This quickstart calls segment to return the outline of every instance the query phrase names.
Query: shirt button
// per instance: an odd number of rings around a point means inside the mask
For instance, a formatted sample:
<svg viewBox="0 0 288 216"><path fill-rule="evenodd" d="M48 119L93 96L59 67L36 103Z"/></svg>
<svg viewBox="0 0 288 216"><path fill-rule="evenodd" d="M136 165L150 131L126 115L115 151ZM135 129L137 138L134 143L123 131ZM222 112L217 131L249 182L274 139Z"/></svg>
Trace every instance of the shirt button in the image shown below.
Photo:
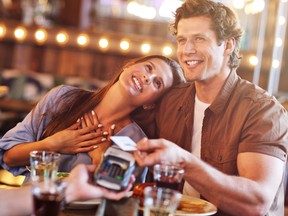
<svg viewBox="0 0 288 216"><path fill-rule="evenodd" d="M218 161L222 161L222 155L218 155Z"/></svg>

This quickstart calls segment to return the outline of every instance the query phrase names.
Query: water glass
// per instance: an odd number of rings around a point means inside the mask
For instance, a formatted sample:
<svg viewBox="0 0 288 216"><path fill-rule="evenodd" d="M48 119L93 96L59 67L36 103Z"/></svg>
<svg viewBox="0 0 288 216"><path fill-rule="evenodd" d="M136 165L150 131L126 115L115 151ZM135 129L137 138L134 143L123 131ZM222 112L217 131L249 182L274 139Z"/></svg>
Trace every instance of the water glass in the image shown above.
<svg viewBox="0 0 288 216"><path fill-rule="evenodd" d="M51 152L47 151L34 151L30 152L30 166L31 176L32 182L34 177L40 178L40 180L43 180L44 178L55 179L57 178L57 174L60 161L61 157L60 153Z"/></svg>
<svg viewBox="0 0 288 216"><path fill-rule="evenodd" d="M178 206L179 201L182 195L178 192L178 191L167 188L147 187L144 190L144 216L173 216Z"/></svg>

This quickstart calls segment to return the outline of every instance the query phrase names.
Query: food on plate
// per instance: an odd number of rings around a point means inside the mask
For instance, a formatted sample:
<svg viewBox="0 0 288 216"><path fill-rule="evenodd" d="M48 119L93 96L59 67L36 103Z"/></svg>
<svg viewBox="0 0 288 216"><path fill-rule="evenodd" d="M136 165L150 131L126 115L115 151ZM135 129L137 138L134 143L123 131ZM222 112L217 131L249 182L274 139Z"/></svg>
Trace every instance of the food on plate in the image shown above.
<svg viewBox="0 0 288 216"><path fill-rule="evenodd" d="M205 208L209 205L209 203L205 201L198 202L194 200L185 199L185 197L181 199L180 198L179 204L177 210L178 210L189 213L204 213L206 212Z"/></svg>
<svg viewBox="0 0 288 216"><path fill-rule="evenodd" d="M67 172L57 172L57 177L60 178L64 178L69 176L69 173Z"/></svg>
<svg viewBox="0 0 288 216"><path fill-rule="evenodd" d="M132 196L139 199L140 203L139 202L140 206L143 206L144 200L144 190L145 188L150 186L154 186L154 183L152 182L147 182L145 183L141 183L137 185L133 188L133 194Z"/></svg>

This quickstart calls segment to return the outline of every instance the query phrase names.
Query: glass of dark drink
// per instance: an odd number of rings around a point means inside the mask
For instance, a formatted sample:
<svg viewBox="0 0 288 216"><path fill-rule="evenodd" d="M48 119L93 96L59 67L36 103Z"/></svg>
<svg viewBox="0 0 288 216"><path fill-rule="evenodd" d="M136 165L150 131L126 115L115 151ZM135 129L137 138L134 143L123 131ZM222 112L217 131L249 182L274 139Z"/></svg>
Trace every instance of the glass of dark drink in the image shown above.
<svg viewBox="0 0 288 216"><path fill-rule="evenodd" d="M36 181L34 177L34 181L32 183L33 206L33 216L57 216L60 214L61 206L61 202L65 195L66 183L59 180L44 179L44 181Z"/></svg>
<svg viewBox="0 0 288 216"><path fill-rule="evenodd" d="M57 178L57 172L61 157L60 153L45 151L31 151L30 154L30 165L31 173L30 177L32 186L33 204L33 216L57 216L60 214L61 206L61 200L63 199L67 183Z"/></svg>
<svg viewBox="0 0 288 216"><path fill-rule="evenodd" d="M156 187L170 188L171 189L180 191L180 184L183 178L184 173L184 169L178 166L165 164L156 164L155 166L154 164L153 171L154 179Z"/></svg>

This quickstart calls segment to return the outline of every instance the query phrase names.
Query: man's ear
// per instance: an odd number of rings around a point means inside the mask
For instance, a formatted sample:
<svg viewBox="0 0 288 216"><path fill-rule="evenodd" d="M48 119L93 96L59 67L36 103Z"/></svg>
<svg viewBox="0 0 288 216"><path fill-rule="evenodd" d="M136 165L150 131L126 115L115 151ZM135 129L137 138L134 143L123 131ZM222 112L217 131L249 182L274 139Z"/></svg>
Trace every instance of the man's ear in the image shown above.
<svg viewBox="0 0 288 216"><path fill-rule="evenodd" d="M235 48L235 40L234 38L231 38L227 39L227 40L225 44L225 52L227 55L231 55L233 52Z"/></svg>
<svg viewBox="0 0 288 216"><path fill-rule="evenodd" d="M150 110L154 109L156 105L154 104L145 104L147 105L143 105L143 109L146 110Z"/></svg>

